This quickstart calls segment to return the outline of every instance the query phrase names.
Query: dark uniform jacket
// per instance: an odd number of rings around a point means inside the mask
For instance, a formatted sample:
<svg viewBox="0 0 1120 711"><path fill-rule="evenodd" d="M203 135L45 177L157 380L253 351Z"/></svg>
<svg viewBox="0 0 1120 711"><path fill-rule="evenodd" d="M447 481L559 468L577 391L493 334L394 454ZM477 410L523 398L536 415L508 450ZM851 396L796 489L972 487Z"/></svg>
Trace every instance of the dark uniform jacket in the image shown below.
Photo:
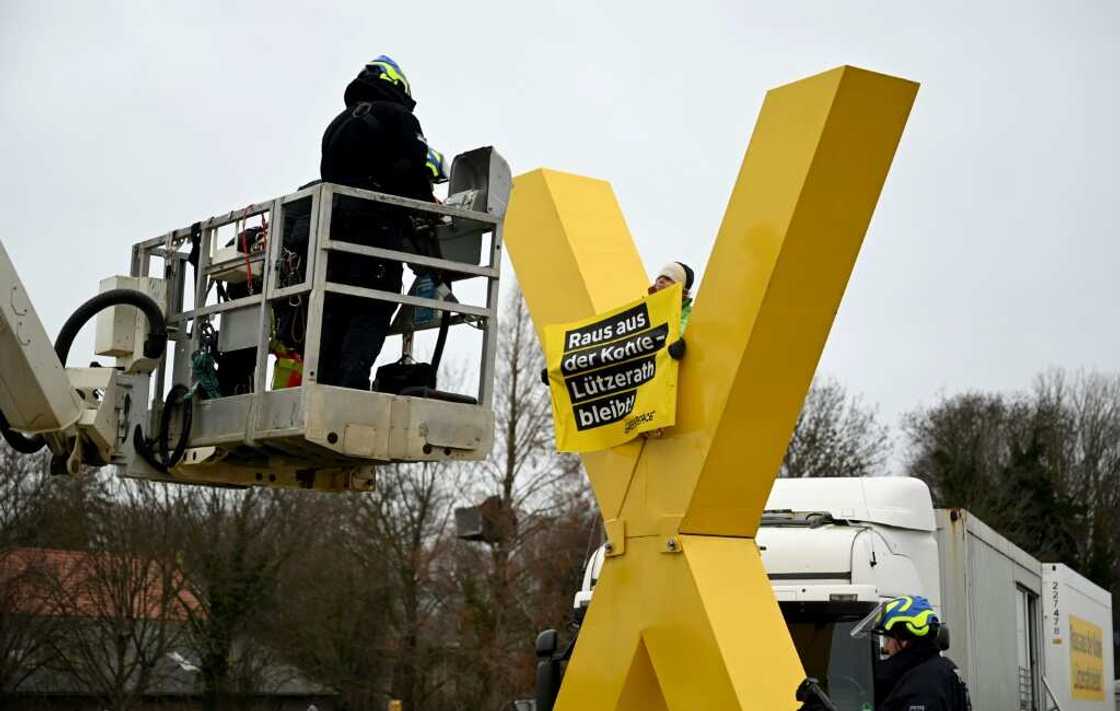
<svg viewBox="0 0 1120 711"><path fill-rule="evenodd" d="M344 94L345 109L333 120L324 133L322 144L321 177L326 181L428 201L432 200L431 179L426 165L428 149L419 122L413 114L414 100L390 82L380 79L376 73L364 70L347 87Z"/></svg>
<svg viewBox="0 0 1120 711"><path fill-rule="evenodd" d="M956 671L956 664L943 656L932 642L916 642L879 664L876 674L877 711L971 711L967 689Z"/></svg>
<svg viewBox="0 0 1120 711"><path fill-rule="evenodd" d="M426 201L433 201L432 185L427 167L427 149L418 120L413 114L414 100L394 84L379 78L377 73L364 70L347 87L344 94L345 109L328 125L322 140L321 176L325 181ZM394 250L408 250L407 239L412 230L404 211L340 196L332 213L331 238ZM402 289L401 264L373 258L335 255L328 270L329 281L395 292Z"/></svg>
<svg viewBox="0 0 1120 711"><path fill-rule="evenodd" d="M325 181L426 201L433 201L432 185L426 164L428 149L419 123L412 111L416 104L405 92L373 71L363 70L344 90L345 109L328 125L322 140L321 178ZM370 369L382 347L396 306L394 302L330 293L324 306L318 379L321 383L368 390ZM331 239L385 249L409 251L414 229L407 213L399 208L337 195L331 213ZM395 293L402 291L403 266L399 261L336 252L328 259L327 281Z"/></svg>

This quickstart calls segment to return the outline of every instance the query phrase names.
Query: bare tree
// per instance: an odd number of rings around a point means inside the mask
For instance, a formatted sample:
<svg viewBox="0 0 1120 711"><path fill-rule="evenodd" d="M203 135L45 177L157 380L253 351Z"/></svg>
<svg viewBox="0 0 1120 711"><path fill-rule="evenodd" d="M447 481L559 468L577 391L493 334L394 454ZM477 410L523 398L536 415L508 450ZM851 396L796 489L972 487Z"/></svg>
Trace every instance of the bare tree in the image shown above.
<svg viewBox="0 0 1120 711"><path fill-rule="evenodd" d="M781 466L780 477L858 477L878 474L890 452L890 441L887 428L878 422L875 410L864 405L858 396L849 396L845 388L835 379L815 380L807 395Z"/></svg>
<svg viewBox="0 0 1120 711"><path fill-rule="evenodd" d="M475 667L458 681L463 703L473 708L499 708L530 686L533 666L532 639L540 620L536 612L541 586L534 576L542 571L530 564L535 543L556 531L557 522L570 516L573 510L587 511L591 503L577 458L555 452L549 390L541 384L539 374L545 364L527 307L519 290L512 292L502 313L502 330L497 352L494 409L496 431L493 451L474 476L475 503L490 498L488 509L492 530L485 552L459 545L456 572L462 598L461 629L463 647L476 651ZM564 569L563 556L557 555L557 572Z"/></svg>
<svg viewBox="0 0 1120 711"><path fill-rule="evenodd" d="M448 526L461 474L461 466L446 461L388 467L379 478L377 492L360 500L356 532L370 531L373 541L355 535L352 553L365 569L385 565L392 578L395 601L391 608L395 643L389 656L393 665L388 693L401 700L406 708L431 708L444 683L439 668L448 636L433 624L446 601L443 589L435 580L448 543Z"/></svg>
<svg viewBox="0 0 1120 711"><path fill-rule="evenodd" d="M36 524L41 505L46 493L49 462L44 453L33 455L24 455L12 449L4 442L0 442L0 551L19 545L26 545Z"/></svg>
<svg viewBox="0 0 1120 711"><path fill-rule="evenodd" d="M995 393L968 392L945 398L930 407L916 409L905 416L903 429L909 439L907 472L929 484L935 503L945 506L968 506L982 497L984 493L995 490L1008 451L1006 429L1006 423L1014 406L1005 396Z"/></svg>
<svg viewBox="0 0 1120 711"><path fill-rule="evenodd" d="M369 525L370 504L363 500L373 494L340 495L305 493L300 498L320 525L302 543L283 577L283 601L265 632L270 643L285 651L288 660L316 680L337 690L339 711L385 708L397 646L388 642L395 637L396 574L391 568L388 554Z"/></svg>
<svg viewBox="0 0 1120 711"><path fill-rule="evenodd" d="M57 619L40 613L41 602L38 598L36 584L42 574L38 562L25 551L17 549L32 538L34 529L41 522L40 509L45 494L49 463L45 455L29 456L20 454L0 441L0 694L16 691L25 681L48 664L53 636L58 632Z"/></svg>
<svg viewBox="0 0 1120 711"><path fill-rule="evenodd" d="M87 551L44 551L50 571L46 589L50 614L68 620L67 634L54 640L53 653L61 670L69 674L83 687L115 711L131 709L157 680L162 660L176 643L192 601L184 588L184 579L175 557L178 546L169 508L172 504L165 487L141 482L112 483L113 504L98 512L94 548Z"/></svg>
<svg viewBox="0 0 1120 711"><path fill-rule="evenodd" d="M968 393L945 398L931 407L915 411L906 418L906 430L910 441L909 472L929 483L938 505L968 507L1036 557L1067 562L1106 587L1116 587L1120 544L1120 392L1120 375L1082 374L1071 376L1059 370L1040 375L1030 393Z"/></svg>
<svg viewBox="0 0 1120 711"><path fill-rule="evenodd" d="M40 583L45 572L41 563L26 550L5 550L0 553L0 699L4 694L18 691L24 683L49 666L53 659L52 650L62 627L57 617L50 615L40 593Z"/></svg>
<svg viewBox="0 0 1120 711"><path fill-rule="evenodd" d="M287 565L309 536L314 523L298 513L301 492L267 491L253 488L242 491L212 490L189 490L184 497L184 547L181 559L189 591L198 604L187 610L187 646L197 657L204 689L204 707L211 711L234 706L239 692L255 690L261 680L252 678L253 661L261 631L270 622L281 595L280 585Z"/></svg>
<svg viewBox="0 0 1120 711"><path fill-rule="evenodd" d="M1084 534L1078 541L1078 557L1083 572L1107 587L1116 587L1120 579L1120 374L1084 373L1069 374L1055 368L1037 377L1031 396L1037 410L1049 413L1052 424L1048 431L1047 450L1054 453L1052 464L1057 485L1084 506Z"/></svg>

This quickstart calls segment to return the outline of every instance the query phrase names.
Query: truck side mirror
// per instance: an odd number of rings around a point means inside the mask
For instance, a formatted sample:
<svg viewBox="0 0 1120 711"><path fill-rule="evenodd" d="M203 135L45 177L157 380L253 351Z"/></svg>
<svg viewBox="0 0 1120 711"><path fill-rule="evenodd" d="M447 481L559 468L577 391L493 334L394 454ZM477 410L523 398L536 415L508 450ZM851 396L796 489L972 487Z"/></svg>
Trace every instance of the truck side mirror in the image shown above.
<svg viewBox="0 0 1120 711"><path fill-rule="evenodd" d="M577 625L582 625L587 612L587 605L580 605L574 609L573 614L574 620Z"/></svg>
<svg viewBox="0 0 1120 711"><path fill-rule="evenodd" d="M559 645L558 632L554 629L548 629L539 633L536 642L536 654L538 659L551 658L555 653Z"/></svg>
<svg viewBox="0 0 1120 711"><path fill-rule="evenodd" d="M535 706L536 711L553 711L554 706L559 692L565 669L565 661L556 657L556 653L559 643L558 632L552 628L539 633L536 642L536 652L538 660L536 673Z"/></svg>

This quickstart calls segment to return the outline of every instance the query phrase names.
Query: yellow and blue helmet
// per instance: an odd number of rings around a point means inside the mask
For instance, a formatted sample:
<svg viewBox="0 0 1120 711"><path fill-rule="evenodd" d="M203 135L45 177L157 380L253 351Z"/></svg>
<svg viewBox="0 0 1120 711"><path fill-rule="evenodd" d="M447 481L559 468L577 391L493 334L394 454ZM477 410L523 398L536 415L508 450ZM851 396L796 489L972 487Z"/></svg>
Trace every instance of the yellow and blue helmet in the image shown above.
<svg viewBox="0 0 1120 711"><path fill-rule="evenodd" d="M940 621L928 600L921 596L900 596L886 602L873 631L883 635L903 639L935 638Z"/></svg>
<svg viewBox="0 0 1120 711"><path fill-rule="evenodd" d="M902 639L928 639L937 641L940 645L942 641L938 634L941 623L928 600L921 596L901 596L879 603L869 614L853 627L850 636L857 638L873 635L887 636Z"/></svg>
<svg viewBox="0 0 1120 711"><path fill-rule="evenodd" d="M388 81L404 92L407 96L412 97L411 87L405 75L398 64L392 59L386 55L379 55L378 57L367 63L365 67L366 71L376 72L381 80Z"/></svg>
<svg viewBox="0 0 1120 711"><path fill-rule="evenodd" d="M434 183L442 183L447 181L449 177L449 168L444 154L429 145L427 151L427 156L426 167L429 172L429 179Z"/></svg>

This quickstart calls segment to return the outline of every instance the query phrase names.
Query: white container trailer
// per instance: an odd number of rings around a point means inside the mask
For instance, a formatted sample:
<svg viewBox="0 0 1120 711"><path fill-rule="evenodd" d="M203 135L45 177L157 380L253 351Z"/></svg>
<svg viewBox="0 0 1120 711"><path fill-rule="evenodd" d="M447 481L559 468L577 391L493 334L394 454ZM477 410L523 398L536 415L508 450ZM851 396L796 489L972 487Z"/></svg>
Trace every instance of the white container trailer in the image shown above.
<svg viewBox="0 0 1120 711"><path fill-rule="evenodd" d="M974 708L998 710L1044 709L1042 646L1040 641L1042 580L1040 563L966 510L958 509L937 509L935 513L942 598L942 615L951 632L950 657L957 663L970 689Z"/></svg>
<svg viewBox="0 0 1120 711"><path fill-rule="evenodd" d="M1043 640L1046 681L1061 711L1110 711L1116 705L1113 678L1112 606L1109 592L1093 583L1066 565L1047 563L1042 565L1043 589Z"/></svg>

